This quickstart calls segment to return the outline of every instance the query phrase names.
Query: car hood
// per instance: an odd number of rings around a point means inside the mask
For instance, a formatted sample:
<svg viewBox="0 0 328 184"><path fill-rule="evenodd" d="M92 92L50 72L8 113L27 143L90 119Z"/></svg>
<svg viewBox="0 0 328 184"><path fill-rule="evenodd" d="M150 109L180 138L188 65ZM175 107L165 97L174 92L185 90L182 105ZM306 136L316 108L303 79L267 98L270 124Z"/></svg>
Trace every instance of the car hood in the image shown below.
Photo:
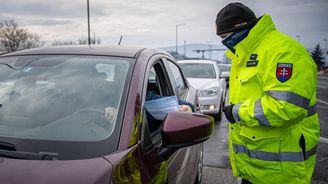
<svg viewBox="0 0 328 184"><path fill-rule="evenodd" d="M205 87L208 88L216 86L220 85L217 83L219 83L218 79L214 78L216 79L212 79L206 78L207 79L201 78L187 78L188 81L190 85L196 89L197 90L199 90L205 88Z"/></svg>
<svg viewBox="0 0 328 184"><path fill-rule="evenodd" d="M40 183L55 184L59 184L57 183L66 184L77 183L81 184L100 183L109 183L112 170L112 165L108 161L101 157L99 158L80 160L47 161L43 160L26 160L14 159L0 158L0 181L6 183L16 184L27 183L42 184Z"/></svg>

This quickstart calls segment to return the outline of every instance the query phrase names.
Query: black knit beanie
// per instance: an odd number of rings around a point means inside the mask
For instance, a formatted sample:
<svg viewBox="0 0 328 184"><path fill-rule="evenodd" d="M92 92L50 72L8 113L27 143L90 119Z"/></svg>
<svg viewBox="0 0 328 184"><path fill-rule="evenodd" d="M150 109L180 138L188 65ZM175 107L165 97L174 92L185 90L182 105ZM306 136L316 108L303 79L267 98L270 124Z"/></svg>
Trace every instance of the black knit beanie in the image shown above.
<svg viewBox="0 0 328 184"><path fill-rule="evenodd" d="M222 9L220 11L217 15L216 22L216 27L217 35L224 34L222 33L234 32L242 30L254 26L257 22L257 18L253 11L246 6L241 3L235 2L237 3L230 3L227 5Z"/></svg>

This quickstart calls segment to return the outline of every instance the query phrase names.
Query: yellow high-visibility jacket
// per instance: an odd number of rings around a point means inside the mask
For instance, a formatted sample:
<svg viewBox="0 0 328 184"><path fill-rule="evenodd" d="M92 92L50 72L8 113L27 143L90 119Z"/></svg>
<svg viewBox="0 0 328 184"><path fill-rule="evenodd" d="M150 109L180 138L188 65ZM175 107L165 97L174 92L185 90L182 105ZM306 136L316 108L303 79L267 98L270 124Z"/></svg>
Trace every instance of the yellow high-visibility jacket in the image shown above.
<svg viewBox="0 0 328 184"><path fill-rule="evenodd" d="M247 37L235 46L236 53L229 51L225 54L232 60L229 95L230 104L236 104L233 108L233 114L237 122L229 125L229 137L230 159L234 175L246 179L255 184L264 184L275 183L294 184L310 183L315 163L320 127L316 107L317 66L306 49L300 44L288 36L278 31L269 15L263 15L258 22L250 31Z"/></svg>

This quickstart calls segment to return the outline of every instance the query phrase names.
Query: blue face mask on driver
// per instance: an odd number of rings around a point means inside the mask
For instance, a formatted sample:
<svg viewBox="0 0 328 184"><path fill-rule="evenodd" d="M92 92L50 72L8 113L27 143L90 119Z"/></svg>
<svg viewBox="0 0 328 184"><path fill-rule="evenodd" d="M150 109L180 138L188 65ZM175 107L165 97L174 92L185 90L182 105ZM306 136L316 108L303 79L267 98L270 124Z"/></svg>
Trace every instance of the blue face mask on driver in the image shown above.
<svg viewBox="0 0 328 184"><path fill-rule="evenodd" d="M235 32L230 35L222 40L222 44L225 46L234 53L235 53L235 51L234 47L241 41L245 38L246 38L249 32L249 29L247 29L237 32Z"/></svg>

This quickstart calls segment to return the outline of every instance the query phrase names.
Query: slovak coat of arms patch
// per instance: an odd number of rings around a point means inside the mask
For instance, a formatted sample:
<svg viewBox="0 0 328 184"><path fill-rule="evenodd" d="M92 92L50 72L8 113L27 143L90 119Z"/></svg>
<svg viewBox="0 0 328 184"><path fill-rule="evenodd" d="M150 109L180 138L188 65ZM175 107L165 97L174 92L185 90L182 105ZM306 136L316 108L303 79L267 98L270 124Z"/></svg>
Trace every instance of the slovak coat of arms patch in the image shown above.
<svg viewBox="0 0 328 184"><path fill-rule="evenodd" d="M279 81L283 83L284 82L285 82L291 78L292 74L292 72L293 64L287 63L278 63L277 65L276 72L276 76Z"/></svg>

